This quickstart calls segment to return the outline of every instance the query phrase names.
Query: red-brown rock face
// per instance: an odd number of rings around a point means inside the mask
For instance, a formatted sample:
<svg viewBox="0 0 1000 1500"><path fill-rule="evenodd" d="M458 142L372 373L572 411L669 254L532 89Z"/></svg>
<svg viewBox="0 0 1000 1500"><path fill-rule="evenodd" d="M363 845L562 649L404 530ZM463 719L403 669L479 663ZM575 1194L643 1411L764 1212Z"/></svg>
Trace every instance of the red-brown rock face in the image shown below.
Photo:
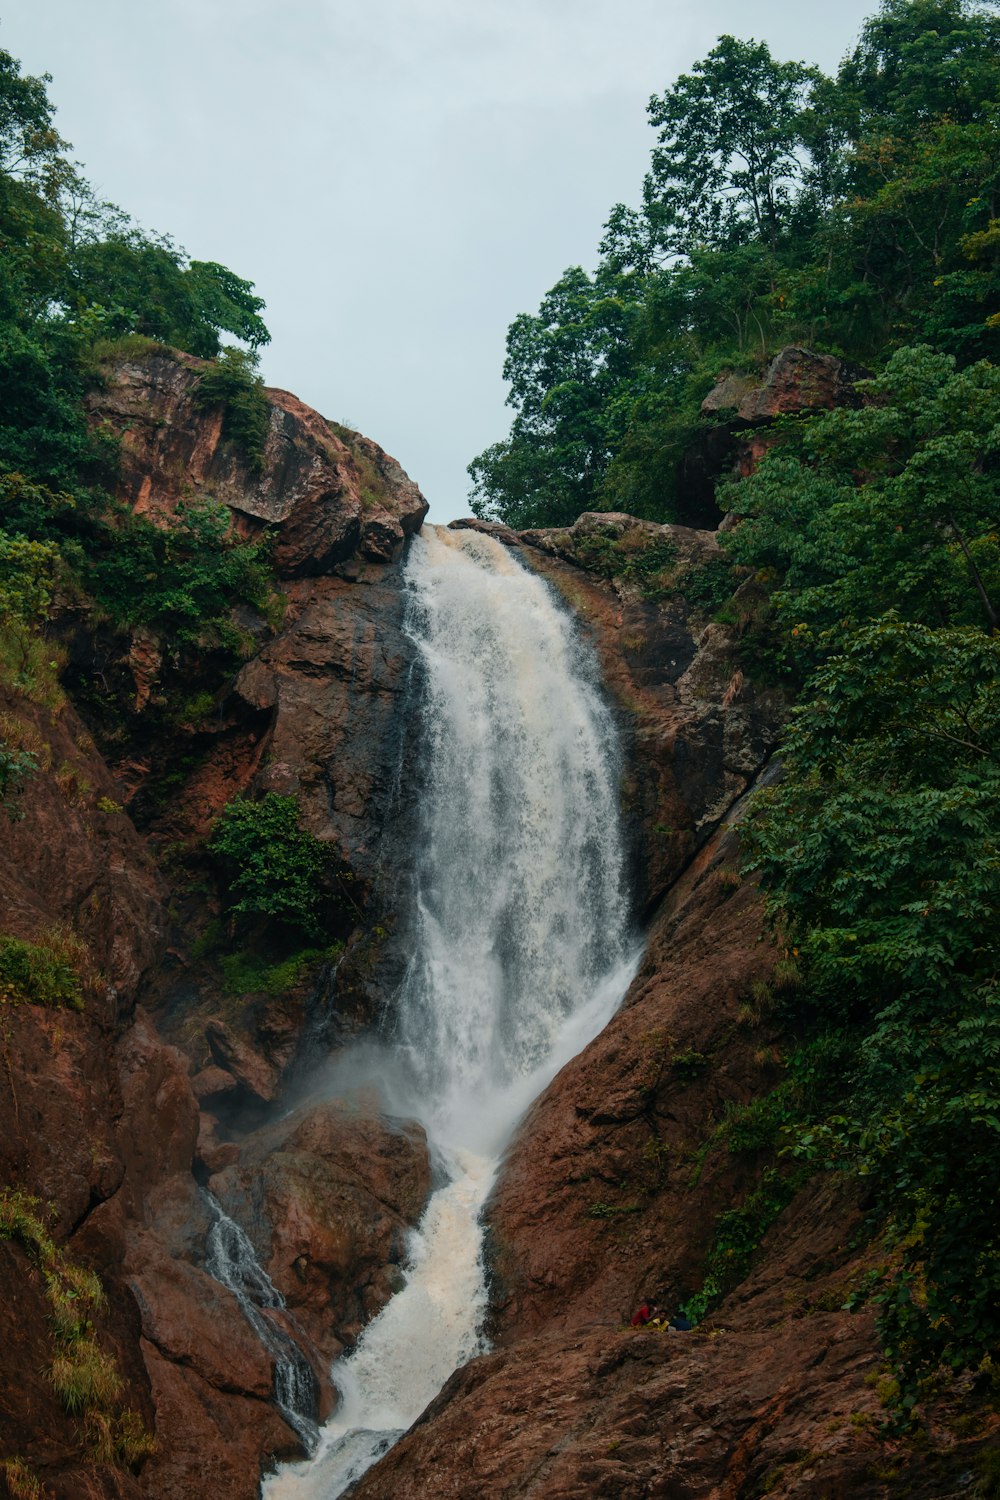
<svg viewBox="0 0 1000 1500"><path fill-rule="evenodd" d="M707 414L734 412L741 421L751 424L765 422L783 414L861 404L853 385L865 372L832 355L820 354L798 346L786 346L774 358L762 379L742 374L724 376L704 399L700 410Z"/></svg>
<svg viewBox="0 0 1000 1500"><path fill-rule="evenodd" d="M357 1103L332 1102L304 1106L289 1116L252 1134L241 1143L239 1160L214 1174L208 1184L229 1214L244 1226L273 1282L305 1336L321 1377L399 1286L407 1232L419 1218L430 1190L430 1169L424 1132L419 1126L359 1111Z"/></svg>
<svg viewBox="0 0 1000 1500"><path fill-rule="evenodd" d="M372 894L399 750L398 722L406 664L399 568L405 537L419 526L427 505L396 463L367 439L330 425L287 393L269 392L271 419L263 465L258 473L220 433L221 414L196 409L197 360L157 355L119 366L90 404L95 419L122 436L121 501L165 524L181 502L200 496L227 503L244 535L274 529L273 559L289 601L279 630L246 620L262 644L235 683L212 685L220 707L205 724L178 725L168 746L144 727L161 723L174 647L146 629L120 639L84 618L70 640L74 684L95 673L103 690L125 683L126 723L107 742L110 768L72 707L43 708L20 692L0 694L3 740L30 750L39 765L19 798L24 821L0 820L0 934L59 944L83 977L83 1010L0 999L4 1080L0 1093L0 1199L27 1192L72 1263L99 1273L108 1301L93 1317L98 1345L115 1364L119 1386L100 1420L132 1422L155 1437L155 1451L97 1452L91 1397L81 1417L65 1410L48 1375L59 1349L38 1253L15 1225L9 1244L0 1232L0 1335L6 1355L0 1402L0 1458L26 1462L53 1496L203 1497L256 1496L261 1465L301 1450L272 1403L273 1366L233 1295L205 1271L205 1249L213 1213L193 1173L234 1170L222 1185L238 1199L240 1146L220 1140L191 1087L214 1108L232 1095L265 1108L298 1046L314 981L217 1016L218 991L202 996L189 948L206 921L197 899L168 888L122 802L141 814L156 846L195 847L226 803L251 785L298 793L309 826L332 844L355 885L363 963L351 989L349 954L341 965L361 1019L378 989L378 958L364 927L388 916ZM246 1152L256 1184L271 1184L254 1209L265 1261L273 1243L275 1274L316 1339L298 1330L317 1367L390 1295L405 1233L426 1198L428 1167L421 1135L367 1115L318 1111ZM150 800L167 754L182 767L169 800ZM138 999L153 1007L188 1051L166 1046Z"/></svg>
<svg viewBox="0 0 1000 1500"><path fill-rule="evenodd" d="M768 429L775 419L785 415L861 405L862 398L854 386L867 372L832 355L820 354L798 346L786 346L774 357L762 379L749 374L725 374L705 398L701 406L702 414L721 417L727 422L736 442L735 470L744 477L752 473L762 457L778 439Z"/></svg>
<svg viewBox="0 0 1000 1500"><path fill-rule="evenodd" d="M247 521L281 526L275 558L279 573L287 577L327 572L334 564L358 555L382 562L398 556L405 537L418 529L428 507L416 487L393 460L367 438L331 424L288 392L269 389L270 422L261 469L252 468L235 444L222 440L222 410L201 411L193 399L204 362L176 352L146 355L114 366L104 387L89 402L95 421L110 426L124 442L120 494L138 512L154 518L173 513L179 503L202 494L227 505Z"/></svg>

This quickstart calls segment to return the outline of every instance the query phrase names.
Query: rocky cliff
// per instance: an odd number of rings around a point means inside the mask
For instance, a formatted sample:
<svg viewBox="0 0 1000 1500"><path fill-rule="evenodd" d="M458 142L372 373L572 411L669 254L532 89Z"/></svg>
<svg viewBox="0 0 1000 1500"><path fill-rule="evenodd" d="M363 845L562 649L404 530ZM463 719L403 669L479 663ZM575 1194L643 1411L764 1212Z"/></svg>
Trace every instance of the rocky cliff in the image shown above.
<svg viewBox="0 0 1000 1500"><path fill-rule="evenodd" d="M258 465L224 434L224 413L197 405L198 360L154 352L113 365L91 399L92 418L121 440L120 502L164 527L200 497L224 504L241 536L269 536L277 607L236 612L246 647L235 671L143 628L117 632L87 600L65 600L57 625L69 693L37 702L11 682L3 686L4 739L33 753L38 767L3 835L0 936L47 956L49 988L0 984L3 1067L0 1214L0 1317L8 1374L0 1398L0 1481L20 1497L34 1474L47 1495L251 1499L262 1467L302 1449L273 1402L273 1365L233 1295L207 1272L206 1241L218 1203L243 1228L284 1304L272 1317L295 1337L316 1372L319 1413L329 1410L328 1365L396 1288L408 1228L418 1220L432 1177L420 1129L303 1089L309 1059L378 1022L404 957L399 918L414 791L406 728L410 649L402 627L401 558L427 507L399 466L367 439L329 423L284 392L268 391L268 437ZM568 529L494 534L554 586L595 645L627 746L623 788L637 902L649 935L644 959L619 1015L538 1099L512 1145L488 1210L495 1350L457 1372L419 1423L357 1489L358 1496L865 1496L972 1493L960 1479L989 1433L959 1432L945 1403L923 1449L881 1433L880 1360L869 1317L842 1310L867 1263L864 1203L836 1182L769 1177L754 1110L779 1075L784 1041L772 1004L790 972L765 931L755 885L739 873L738 826L746 794L767 770L787 704L744 647L759 606L753 581L733 577L714 531L591 514ZM224 805L245 790L295 792L307 826L334 854L340 882L339 949L285 969L281 983L233 957L208 833ZM812 357L793 350L755 388L720 388L715 404L732 442L763 441L774 413L843 399L843 372L803 375ZM705 1323L686 1333L631 1330L631 1309L651 1298L673 1313L715 1276L723 1296Z"/></svg>
<svg viewBox="0 0 1000 1500"><path fill-rule="evenodd" d="M202 1189L210 1184L252 1235L316 1372L324 1409L329 1359L392 1292L406 1228L418 1219L430 1180L422 1135L393 1121L345 1119L332 1102L247 1135L300 1057L308 1026L315 1038L370 1023L382 1003L393 919L393 881L379 871L406 810L393 808L407 667L399 572L405 537L419 527L427 506L398 465L365 437L331 425L285 392L267 391L269 425L262 463L255 464L222 434L222 412L197 407L198 360L156 352L114 365L90 400L93 421L121 440L119 501L167 528L185 504L207 499L227 506L240 535L268 534L280 606L272 622L243 612L249 655L234 677L207 655L183 661L174 643L142 628L120 633L87 601L69 600L57 622L72 701L56 688L43 703L13 681L3 687L4 741L33 755L37 768L4 832L1 940L28 945L10 952L81 977L77 990L44 990L34 969L23 986L0 984L4 1072L0 1209L0 1315L8 1375L0 1401L0 1449L11 1494L34 1475L48 1495L252 1496L262 1464L302 1450L272 1402L272 1364L232 1294L205 1271L205 1244L213 1213ZM350 894L335 992L332 963L310 965L276 995L224 984L208 932L219 926L217 888L204 838L222 807L247 788L296 792L308 828L331 848ZM72 1289L92 1270L101 1280L89 1301ZM79 1297L81 1320L67 1322L62 1294ZM192 687L202 689L202 703L186 711Z"/></svg>

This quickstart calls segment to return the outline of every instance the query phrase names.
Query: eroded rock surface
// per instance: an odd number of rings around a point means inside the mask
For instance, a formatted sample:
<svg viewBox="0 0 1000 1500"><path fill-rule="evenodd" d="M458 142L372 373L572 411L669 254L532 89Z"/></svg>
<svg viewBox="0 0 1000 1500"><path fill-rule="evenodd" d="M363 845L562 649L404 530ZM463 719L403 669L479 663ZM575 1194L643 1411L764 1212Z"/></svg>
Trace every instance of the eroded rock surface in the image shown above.
<svg viewBox="0 0 1000 1500"><path fill-rule="evenodd" d="M791 414L861 405L863 399L855 384L869 373L861 367L834 356L791 345L780 350L761 377L742 373L725 373L701 403L701 414L721 418L730 437L730 449L736 473L748 476L777 439L769 429L776 419Z"/></svg>
<svg viewBox="0 0 1000 1500"><path fill-rule="evenodd" d="M252 466L237 445L222 438L223 407L203 410L194 397L205 362L173 350L118 362L88 402L96 422L106 424L122 437L124 458L119 491L136 512L154 517L174 514L178 505L201 492L224 504L250 521L282 526L274 559L284 576L321 573L357 555L385 562L398 555L405 536L418 530L428 505L398 464L367 438L326 420L288 392L269 388L270 422L261 466Z"/></svg>
<svg viewBox="0 0 1000 1500"><path fill-rule="evenodd" d="M408 1231L418 1221L429 1193L431 1176L424 1132L419 1126L385 1118L374 1099L369 1106L337 1101L306 1105L287 1117L252 1134L241 1143L239 1160L213 1175L209 1185L229 1214L243 1226L296 1322L306 1334L321 1375L400 1286Z"/></svg>
<svg viewBox="0 0 1000 1500"><path fill-rule="evenodd" d="M214 1214L195 1174L226 1173L235 1195L240 1147L220 1133L213 1110L266 1111L298 1054L314 1001L336 1014L328 969L290 980L287 991L233 1002L190 956L206 921L203 873L190 861L172 890L150 849L199 849L221 807L251 786L298 793L305 818L355 884L358 923L342 960L339 999L356 1027L380 1004L378 922L390 922L389 897L377 879L400 744L398 727L408 655L401 629L401 551L427 506L398 465L365 437L331 425L285 392L269 392L270 430L259 471L221 433L221 411L199 411L193 397L202 365L184 356L155 355L118 365L91 403L93 418L122 437L121 500L163 526L192 498L225 502L244 536L274 529L273 554L286 601L283 619L272 624L246 610L238 622L257 645L239 680L216 688L216 711L184 720L166 701L178 688L174 646L146 628L118 637L99 616L65 615L61 626L71 659L70 679L100 736L100 703L114 698L118 716L100 749L69 703L38 704L19 691L3 697L4 739L37 757L20 802L24 821L0 820L0 934L56 944L82 976L82 1009L0 998L5 1086L0 1091L0 1193L29 1193L69 1259L99 1274L108 1301L94 1316L97 1339L116 1367L120 1390L100 1420L127 1421L155 1438L155 1451L99 1455L92 1416L71 1414L59 1400L48 1373L58 1352L39 1257L18 1229L0 1243L0 1331L9 1373L0 1398L0 1457L18 1456L58 1500L100 1496L252 1499L263 1467L302 1448L272 1403L273 1367L234 1296L206 1272L206 1242ZM390 1294L407 1226L418 1216L428 1189L426 1151L414 1132L382 1122L374 1111L300 1119L254 1157L253 1173L273 1190L266 1210L290 1217L275 1240L276 1272L318 1339L297 1328L318 1369ZM178 768L168 800L156 790L169 756ZM277 1264L297 1232L296 1253ZM278 1156L288 1175L262 1163Z"/></svg>

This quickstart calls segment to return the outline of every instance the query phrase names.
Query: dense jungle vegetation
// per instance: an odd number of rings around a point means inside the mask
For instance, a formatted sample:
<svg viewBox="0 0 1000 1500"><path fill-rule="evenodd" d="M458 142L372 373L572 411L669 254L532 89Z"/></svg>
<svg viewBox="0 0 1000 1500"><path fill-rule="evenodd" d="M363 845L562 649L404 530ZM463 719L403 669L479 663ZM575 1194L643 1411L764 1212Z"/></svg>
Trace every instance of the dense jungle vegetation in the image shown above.
<svg viewBox="0 0 1000 1500"><path fill-rule="evenodd" d="M510 434L471 463L476 512L517 527L568 524L583 510L625 510L659 521L684 519L684 456L705 434L699 402L723 370L760 372L781 346L795 342L867 367L857 407L781 419L771 448L750 480L720 484L718 499L740 522L724 536L742 593L720 615L740 625L749 669L779 677L794 698L779 785L758 795L744 838L749 867L760 872L782 957L768 1004L782 1019L788 1043L785 1079L734 1126L732 1149L763 1149L770 1162L751 1201L724 1216L693 1311L702 1312L746 1270L748 1253L807 1172L824 1166L866 1179L882 1261L852 1301L875 1300L904 1415L945 1368L990 1382L1000 1350L1000 994L1000 369L993 363L1000 338L1000 19L995 5L963 0L884 0L833 78L729 35L648 107L656 141L639 208L613 208L594 274L573 267L508 331L506 372L514 418Z"/></svg>

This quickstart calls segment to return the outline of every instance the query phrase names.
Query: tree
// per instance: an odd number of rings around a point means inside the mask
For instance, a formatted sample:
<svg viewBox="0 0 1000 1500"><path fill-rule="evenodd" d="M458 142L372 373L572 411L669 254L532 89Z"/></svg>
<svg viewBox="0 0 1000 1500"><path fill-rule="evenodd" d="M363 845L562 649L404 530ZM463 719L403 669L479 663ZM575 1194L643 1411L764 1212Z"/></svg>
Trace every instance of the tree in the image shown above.
<svg viewBox="0 0 1000 1500"><path fill-rule="evenodd" d="M511 386L507 401L516 411L509 438L480 454L468 467L474 483L472 506L475 513L516 527L571 524L582 511L600 506L600 486L624 419L620 402L633 370L629 332L636 306L632 281L605 270L592 277L578 267L569 269L545 297L536 316L521 314L509 328L504 376Z"/></svg>
<svg viewBox="0 0 1000 1500"><path fill-rule="evenodd" d="M236 898L231 907L232 913L254 918L269 918L314 938L322 935L321 915L325 894L325 882L330 863L330 848L300 826L297 798L270 792L258 801L240 799L228 804L215 825L208 848L225 858L230 872L230 890Z"/></svg>
<svg viewBox="0 0 1000 1500"><path fill-rule="evenodd" d="M44 178L45 168L58 159L67 145L58 135L53 124L55 109L48 97L46 85L51 81L51 75L36 77L22 74L17 60L0 48L0 172L10 176L25 177L37 183Z"/></svg>
<svg viewBox="0 0 1000 1500"><path fill-rule="evenodd" d="M984 119L984 111L1000 101L1000 20L994 4L967 0L882 0L878 13L865 23L858 45L841 66L837 79L842 108L850 119L854 140L881 134L903 135L943 117L960 126Z"/></svg>
<svg viewBox="0 0 1000 1500"><path fill-rule="evenodd" d="M70 302L76 316L97 313L102 334L112 338L135 332L205 358L215 357L221 349L220 333L228 332L256 347L269 341L269 333L259 315L264 301L253 294L253 285L217 263L190 261L168 237L149 236L134 226L125 226L106 238L85 238L69 255Z"/></svg>
<svg viewBox="0 0 1000 1500"><path fill-rule="evenodd" d="M652 96L648 109L651 124L659 131L644 189L645 213L659 242L668 253L685 254L698 245L727 246L754 237L774 249L787 222L793 195L802 177L800 121L809 85L819 74L800 63L777 63L765 43L741 41L729 35L721 37L716 47L661 96Z"/></svg>

